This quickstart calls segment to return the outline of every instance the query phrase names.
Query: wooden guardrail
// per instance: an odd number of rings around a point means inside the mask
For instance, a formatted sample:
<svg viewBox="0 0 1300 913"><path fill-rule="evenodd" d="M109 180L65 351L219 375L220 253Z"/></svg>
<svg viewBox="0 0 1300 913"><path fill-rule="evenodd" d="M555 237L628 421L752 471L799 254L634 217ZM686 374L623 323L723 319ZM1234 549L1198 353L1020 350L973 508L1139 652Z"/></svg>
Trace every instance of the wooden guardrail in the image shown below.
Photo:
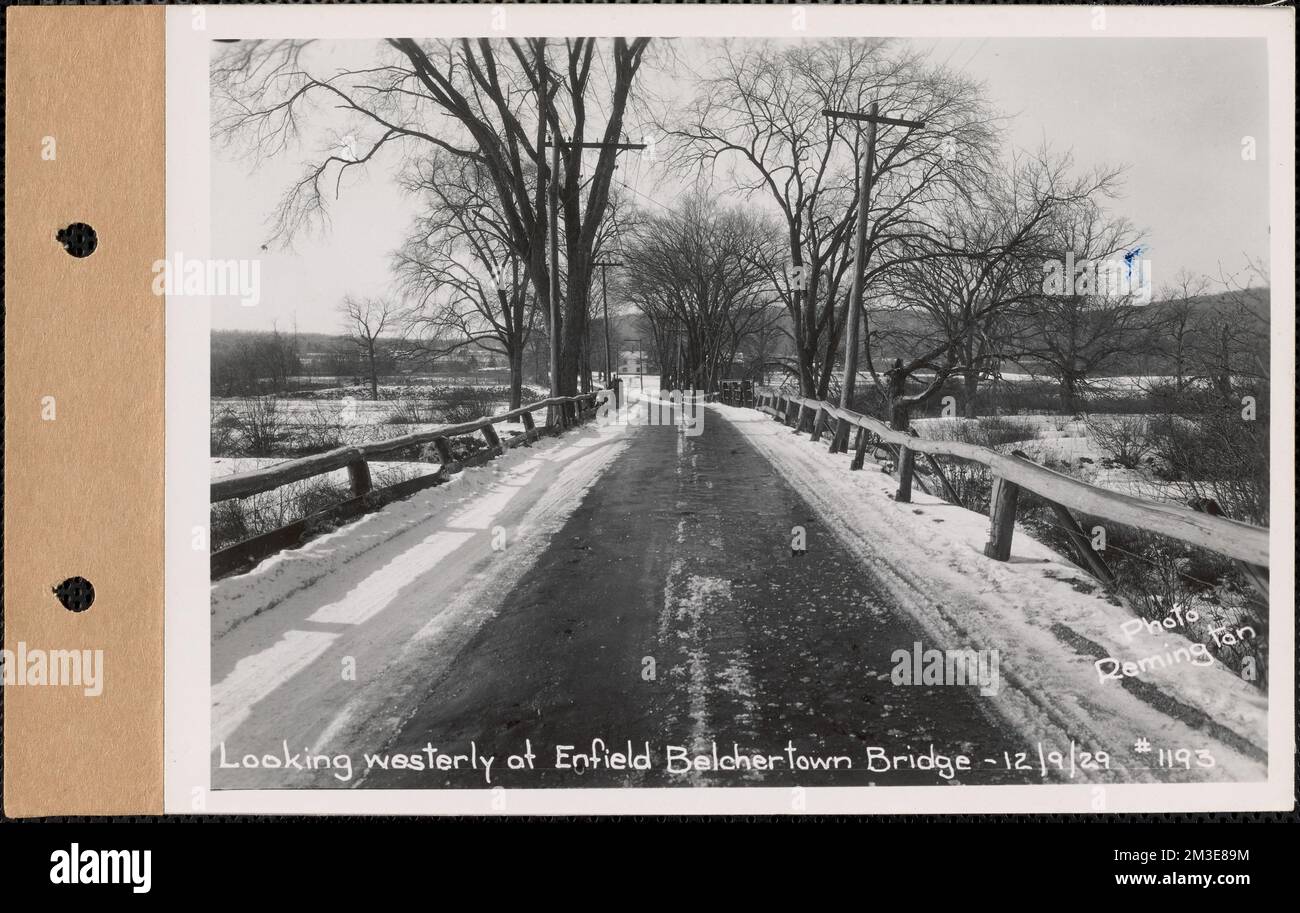
<svg viewBox="0 0 1300 913"><path fill-rule="evenodd" d="M1267 568L1269 564L1269 530L1175 504L1150 501L1094 486L1046 468L1020 456L1003 454L978 445L956 441L927 440L893 428L881 421L826 402L762 387L755 392L755 407L817 440L832 419L858 429L850 469L861 469L870 437L897 449L898 501L910 501L915 454L923 454L930 460L939 455L985 465L995 477L990 508L991 531L985 554L1003 562L1009 558L1019 491L1023 488L1038 495L1053 508L1090 571L1105 579L1110 575L1069 510L1170 537L1232 558L1246 565L1248 579L1267 596ZM930 463L950 496L952 492L937 463ZM847 440L838 425L835 438Z"/></svg>
<svg viewBox="0 0 1300 913"><path fill-rule="evenodd" d="M574 396L549 398L503 413L360 445L342 448L212 480L210 487L211 504L268 492L287 484L347 468L352 498L320 512L211 553L211 574L214 579L245 568L274 552L300 544L304 534L324 521L348 519L418 491L442 483L466 466L481 465L511 448L528 444L546 434L556 434L594 414L600 397L611 392L602 390ZM432 443L437 450L441 464L438 472L374 490L368 461L378 456ZM450 439L479 432L488 446L484 451L458 463L453 457ZM517 419L525 426L523 432L502 438L494 426ZM553 409L554 421L538 428L532 414L540 409Z"/></svg>

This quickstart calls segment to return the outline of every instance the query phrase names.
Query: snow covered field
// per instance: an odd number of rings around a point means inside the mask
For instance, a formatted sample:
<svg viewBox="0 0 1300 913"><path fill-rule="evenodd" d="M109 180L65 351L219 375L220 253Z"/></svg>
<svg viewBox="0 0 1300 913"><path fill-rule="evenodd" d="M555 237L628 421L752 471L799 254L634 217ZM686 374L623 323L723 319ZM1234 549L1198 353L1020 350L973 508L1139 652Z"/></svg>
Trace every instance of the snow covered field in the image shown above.
<svg viewBox="0 0 1300 913"><path fill-rule="evenodd" d="M1130 753L1140 738L1162 747L1212 747L1216 767L1187 775L1230 780L1260 780L1266 775L1267 697L1217 661L1210 666L1178 661L1120 681L1101 678L1098 662L1107 658L1134 662L1181 649L1190 654L1193 645L1178 629L1133 633L1137 618L1127 607L1109 602L1088 575L1018 528L1009 562L996 562L982 555L990 527L987 517L915 491L910 505L892 500L897 481L869 462L863 472L849 472L847 455L834 456L762 413L718 404L708 408L720 418L732 422L810 502L830 528L864 560L930 637L951 647L1000 650L1005 687L995 699L1000 713L1030 740L1109 751L1138 779L1179 779L1169 771L1144 771L1152 756Z"/></svg>

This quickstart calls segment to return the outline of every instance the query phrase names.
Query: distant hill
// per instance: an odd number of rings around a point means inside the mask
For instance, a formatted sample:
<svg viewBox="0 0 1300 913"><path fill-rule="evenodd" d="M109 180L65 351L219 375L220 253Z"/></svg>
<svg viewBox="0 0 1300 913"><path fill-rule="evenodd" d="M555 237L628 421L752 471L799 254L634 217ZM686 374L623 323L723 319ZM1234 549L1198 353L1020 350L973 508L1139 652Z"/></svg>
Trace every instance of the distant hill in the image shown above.
<svg viewBox="0 0 1300 913"><path fill-rule="evenodd" d="M1191 297L1187 302L1193 313L1193 317L1230 316L1243 308L1267 326L1270 319L1270 302L1271 290L1267 288L1255 288L1238 292L1222 292ZM1146 307L1151 311L1158 313L1167 313L1176 307L1181 306L1181 302L1169 302L1155 301Z"/></svg>
<svg viewBox="0 0 1300 913"><path fill-rule="evenodd" d="M1238 292L1221 292L1191 297L1186 303L1189 310L1187 347L1191 349L1207 347L1214 341L1210 337L1226 324L1234 338L1234 348L1251 348L1250 342L1267 357L1269 343L1271 294L1269 288L1256 288ZM928 321L913 312L882 311L870 315L870 329L877 342L873 354L880 365L909 354L908 341L925 332ZM1107 373L1119 376L1141 373L1163 373L1167 358L1160 351L1148 354L1117 359ZM1172 318L1184 302L1156 301L1147 305L1134 305L1154 322L1161 322Z"/></svg>

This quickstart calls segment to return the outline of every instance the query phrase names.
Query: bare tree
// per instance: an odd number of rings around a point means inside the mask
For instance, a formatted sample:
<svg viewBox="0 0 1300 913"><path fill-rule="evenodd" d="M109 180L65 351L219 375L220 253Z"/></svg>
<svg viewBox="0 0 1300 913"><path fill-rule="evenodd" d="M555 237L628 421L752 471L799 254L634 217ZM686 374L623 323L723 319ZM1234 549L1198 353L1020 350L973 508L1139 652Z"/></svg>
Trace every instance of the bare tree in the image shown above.
<svg viewBox="0 0 1300 913"><path fill-rule="evenodd" d="M1269 344L1271 317L1267 267L1261 260L1249 259L1243 268L1234 273L1221 273L1216 283L1222 290L1204 310L1194 342L1192 355L1199 373L1210 381L1212 388L1221 399L1228 400L1235 398L1240 381L1251 386L1266 386L1270 381Z"/></svg>
<svg viewBox="0 0 1300 913"><path fill-rule="evenodd" d="M439 155L414 166L404 183L408 190L424 199L427 208L414 224L411 236L394 257L394 265L405 292L414 301L402 317L407 349L438 358L465 346L476 346L506 357L510 372L510 409L521 406L524 352L538 313L531 300L527 267L514 252L504 220L495 207L496 198L482 166L474 161Z"/></svg>
<svg viewBox="0 0 1300 913"><path fill-rule="evenodd" d="M617 265L613 286L608 282L608 263L622 264L626 241L630 234L642 220L642 215L631 203L627 195L615 188L611 190L605 216L601 223L592 253L592 293L588 296L587 333L584 343L580 376L583 392L590 392L592 369L592 349L600 349L602 366L609 370L610 364L606 363L606 338L612 349L616 342L609 336L612 321L608 314L609 294L613 288L616 314L620 287L617 277ZM602 268L604 284L599 290L600 298L596 294L595 270ZM597 329L600 334L598 338L593 334Z"/></svg>
<svg viewBox="0 0 1300 913"><path fill-rule="evenodd" d="M752 334L770 326L779 314L776 292L767 281L771 266L763 261L771 228L762 220L741 210L725 208L697 189L668 213L649 215L632 235L625 249L623 293L636 305L651 326L663 370L681 362L681 374L671 379L671 384L713 391L732 366L741 343Z"/></svg>
<svg viewBox="0 0 1300 913"><path fill-rule="evenodd" d="M1153 313L1138 305L1133 294L1115 287L1114 281L1095 282L1097 278L1113 273L1113 267L1137 247L1137 232L1126 219L1110 217L1097 203L1087 202L1068 208L1055 226L1058 257L1044 264L1054 270L1066 265L1060 292L1044 290L1028 309L1018 333L1017 348L1021 364L1044 371L1058 383L1063 409L1071 413L1079 409L1079 395L1093 377L1123 366L1130 357L1155 350Z"/></svg>
<svg viewBox="0 0 1300 913"><path fill-rule="evenodd" d="M387 331L390 335L396 328L399 308L387 299L346 296L339 308L342 317L346 336L360 353L367 367L372 399L378 399L378 342Z"/></svg>
<svg viewBox="0 0 1300 913"><path fill-rule="evenodd" d="M1158 339L1162 353L1168 360L1168 369L1173 372L1175 396L1181 400L1189 383L1195 380L1194 357L1198 335L1202 330L1198 299L1205 295L1209 287L1209 279L1182 268L1161 292L1156 306L1159 310L1158 325Z"/></svg>
<svg viewBox="0 0 1300 913"><path fill-rule="evenodd" d="M865 140L857 126L825 118L822 109L861 111L877 100L885 113L926 121L926 130L905 132L893 127L882 128L869 204L869 227L861 269L868 284L907 252L908 241L932 234L931 218L957 186L986 167L993 137L992 123L975 84L949 73L926 67L918 56L895 50L881 39L846 39L812 43L722 42L690 108L666 121L665 128L679 141L673 157L681 165L711 171L724 164L742 194L771 201L782 217L789 267L772 279L780 285L788 312L803 394L825 396L845 322L857 201L857 166Z"/></svg>
<svg viewBox="0 0 1300 913"><path fill-rule="evenodd" d="M890 308L903 318L894 328L868 334L867 365L878 387L886 391L892 421L899 428L906 428L911 407L932 397L952 375L964 377L964 414L976 416L979 380L998 373L1018 317L1042 295L1042 263L1056 245L1056 224L1072 209L1115 193L1119 172L1101 168L1073 177L1069 156L1054 158L1044 149L1033 157L1013 157L1004 171L996 170L973 188L958 194L947 206L945 215L928 236L918 237L902 246L913 254L900 257L881 280ZM907 353L882 373L875 368L872 346L883 345ZM908 393L908 382L921 373L926 377L920 390Z"/></svg>
<svg viewBox="0 0 1300 913"><path fill-rule="evenodd" d="M395 144L416 157L438 151L480 163L488 175L514 252L527 269L539 307L548 310L552 296L547 250L547 195L551 182L558 182L568 283L560 328L563 338L558 380L562 393L576 392L580 350L586 331L592 253L608 201L611 178L633 82L649 39L564 39L556 65L549 60L547 39L421 41L396 37L378 44L375 64L326 74L311 60L310 41L242 41L224 47L212 64L215 133L245 145L255 159L277 154L299 139L313 104L327 104L343 111L338 127L308 162L302 177L286 190L277 208L273 239L286 243L300 231L326 221L329 197L338 193L346 174L383 160L382 151ZM582 174L583 143L604 142L591 174ZM550 174L547 142L562 142L559 175ZM589 108L599 109L600 123L593 126Z"/></svg>

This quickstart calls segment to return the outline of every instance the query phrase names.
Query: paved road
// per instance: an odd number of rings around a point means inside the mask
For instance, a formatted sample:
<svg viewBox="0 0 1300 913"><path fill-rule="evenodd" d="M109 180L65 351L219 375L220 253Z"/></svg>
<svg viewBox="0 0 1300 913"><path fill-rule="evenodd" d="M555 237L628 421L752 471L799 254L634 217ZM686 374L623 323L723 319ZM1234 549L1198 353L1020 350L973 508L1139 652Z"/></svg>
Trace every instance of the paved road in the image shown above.
<svg viewBox="0 0 1300 913"><path fill-rule="evenodd" d="M1016 776L992 767L948 781L932 771L873 772L865 766L870 745L898 754L936 749L994 758L1022 749L973 687L896 687L889 682L893 651L926 640L907 618L893 609L870 573L821 526L806 503L725 420L709 414L703 434L691 438L675 427L642 427L585 498L534 566L446 669L384 750L394 754L462 753L473 741L480 755L495 756L491 783L507 787L723 785L825 785L1038 782L1037 772ZM782 756L791 742L801 758L850 757L854 768L796 772L778 760L773 770L666 772L666 745L710 756L715 742L721 754ZM652 770L592 770L581 775L554 767L557 744L588 750L596 737L612 748L651 746ZM482 769L439 772L399 770L370 772L361 785L378 788L484 787ZM536 757L534 770L503 770L506 756L522 752L527 739ZM791 553L792 529L806 528L806 553Z"/></svg>

